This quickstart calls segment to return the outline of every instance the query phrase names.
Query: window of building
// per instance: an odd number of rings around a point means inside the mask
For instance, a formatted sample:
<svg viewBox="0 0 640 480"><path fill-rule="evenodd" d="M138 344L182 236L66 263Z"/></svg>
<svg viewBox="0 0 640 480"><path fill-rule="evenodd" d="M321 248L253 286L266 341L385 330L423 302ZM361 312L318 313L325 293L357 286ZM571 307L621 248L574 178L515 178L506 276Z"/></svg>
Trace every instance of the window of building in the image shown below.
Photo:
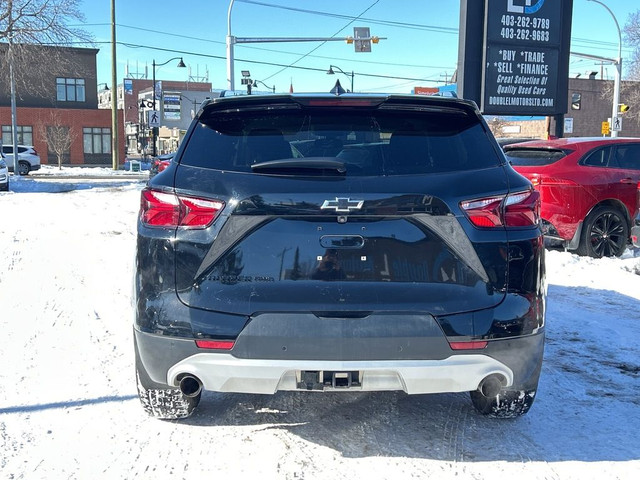
<svg viewBox="0 0 640 480"><path fill-rule="evenodd" d="M571 109L574 110L580 110L581 108L581 93L575 92L572 95L571 105Z"/></svg>
<svg viewBox="0 0 640 480"><path fill-rule="evenodd" d="M33 145L33 126L17 126L18 145ZM2 125L2 143L9 145L13 144L12 134L12 130L11 125Z"/></svg>
<svg viewBox="0 0 640 480"><path fill-rule="evenodd" d="M83 128L83 136L84 154L111 154L111 128L90 128Z"/></svg>
<svg viewBox="0 0 640 480"><path fill-rule="evenodd" d="M78 78L59 78L56 79L57 95L57 101L80 102L86 102L85 91L85 80Z"/></svg>

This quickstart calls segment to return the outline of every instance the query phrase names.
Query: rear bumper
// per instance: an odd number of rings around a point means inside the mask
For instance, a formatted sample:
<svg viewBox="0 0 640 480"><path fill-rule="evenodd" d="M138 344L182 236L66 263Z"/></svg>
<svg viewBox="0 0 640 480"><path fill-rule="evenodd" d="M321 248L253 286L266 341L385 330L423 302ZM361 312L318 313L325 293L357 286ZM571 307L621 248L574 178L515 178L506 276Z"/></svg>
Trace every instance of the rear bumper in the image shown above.
<svg viewBox="0 0 640 480"><path fill-rule="evenodd" d="M304 372L345 372L358 377L358 383L348 388L327 386L321 390L402 391L412 394L459 392L476 390L483 379L493 374L504 376L505 386L519 389L537 383L544 345L544 332L517 338L490 341L486 349L474 351L449 351L448 355L438 358L429 358L430 352L424 351L424 359L354 359L346 360L286 358L254 358L240 357L232 350L227 352L200 350L193 340L151 334L134 329L136 343L140 360L150 378L156 383L176 387L183 375L192 375L199 379L205 390L221 392L272 394L278 391L309 390L302 383Z"/></svg>
<svg viewBox="0 0 640 480"><path fill-rule="evenodd" d="M640 247L640 218L636 218L635 223L631 230L631 236L632 242L634 247Z"/></svg>
<svg viewBox="0 0 640 480"><path fill-rule="evenodd" d="M506 365L485 355L456 355L442 360L404 361L350 361L346 362L328 361L259 360L237 358L229 354L214 354L200 353L187 358L171 367L167 373L167 384L177 386L182 375L189 374L199 378L205 390L224 392L272 394L278 391L307 390L299 386L302 380L302 372L358 372L359 386L350 386L349 390L370 391L403 391L409 394L418 394L471 391L477 389L482 380L492 374L502 375L507 381L508 386L513 385L513 372ZM326 391L344 390L344 387L336 387L330 384L322 389Z"/></svg>

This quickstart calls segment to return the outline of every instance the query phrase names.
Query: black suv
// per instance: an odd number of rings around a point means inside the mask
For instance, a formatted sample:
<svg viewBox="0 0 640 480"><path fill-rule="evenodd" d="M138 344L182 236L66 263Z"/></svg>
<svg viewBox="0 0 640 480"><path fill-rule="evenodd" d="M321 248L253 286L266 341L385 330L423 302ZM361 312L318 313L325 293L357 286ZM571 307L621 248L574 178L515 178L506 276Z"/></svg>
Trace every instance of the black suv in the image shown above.
<svg viewBox="0 0 640 480"><path fill-rule="evenodd" d="M371 391L402 390L409 394L469 391L474 407L483 414L509 418L528 412L536 392L543 357L545 293L543 244L539 221L539 197L528 181L511 169L474 104L457 99L413 96L322 95L302 94L219 98L203 104L169 167L152 179L142 193L138 230L135 284L135 348L138 391L143 407L152 416L177 419L191 414L204 391L272 394L280 390L335 391Z"/></svg>

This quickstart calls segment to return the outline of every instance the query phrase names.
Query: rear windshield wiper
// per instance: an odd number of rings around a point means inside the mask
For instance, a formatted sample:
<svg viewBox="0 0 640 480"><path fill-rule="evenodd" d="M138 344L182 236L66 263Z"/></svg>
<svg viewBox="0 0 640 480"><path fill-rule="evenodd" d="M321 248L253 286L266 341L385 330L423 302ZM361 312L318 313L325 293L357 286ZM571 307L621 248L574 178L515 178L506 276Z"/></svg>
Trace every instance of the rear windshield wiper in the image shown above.
<svg viewBox="0 0 640 480"><path fill-rule="evenodd" d="M262 162L251 165L252 171L256 173L287 175L344 175L346 172L346 167L344 163L336 159L320 157L308 157L304 158L297 158L281 159Z"/></svg>

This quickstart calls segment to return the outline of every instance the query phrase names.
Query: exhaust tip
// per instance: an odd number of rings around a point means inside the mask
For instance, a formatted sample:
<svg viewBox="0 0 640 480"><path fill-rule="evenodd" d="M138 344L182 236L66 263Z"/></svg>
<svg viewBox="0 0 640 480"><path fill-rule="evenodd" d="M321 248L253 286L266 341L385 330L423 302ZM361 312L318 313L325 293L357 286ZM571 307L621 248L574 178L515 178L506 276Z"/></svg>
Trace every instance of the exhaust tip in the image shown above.
<svg viewBox="0 0 640 480"><path fill-rule="evenodd" d="M202 383L198 378L191 375L186 375L180 379L179 386L181 393L187 397L192 398L197 396L201 393L202 389Z"/></svg>
<svg viewBox="0 0 640 480"><path fill-rule="evenodd" d="M492 374L483 379L478 388L478 389L483 396L488 397L493 397L497 396L500 392L503 386L504 378L500 375L496 374Z"/></svg>

